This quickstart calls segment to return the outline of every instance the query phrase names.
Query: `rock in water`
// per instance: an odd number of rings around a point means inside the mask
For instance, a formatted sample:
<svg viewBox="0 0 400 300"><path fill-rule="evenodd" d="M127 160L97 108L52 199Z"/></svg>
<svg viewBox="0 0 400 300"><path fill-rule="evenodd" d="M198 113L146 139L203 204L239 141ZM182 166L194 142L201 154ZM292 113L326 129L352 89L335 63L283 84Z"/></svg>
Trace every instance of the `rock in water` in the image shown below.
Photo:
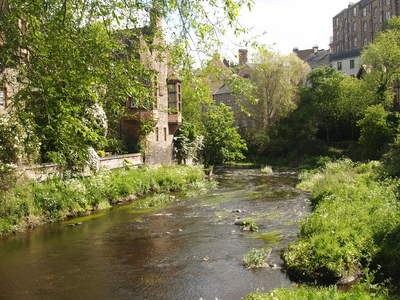
<svg viewBox="0 0 400 300"><path fill-rule="evenodd" d="M244 221L239 219L236 219L234 223L234 225L241 226L245 225Z"/></svg>

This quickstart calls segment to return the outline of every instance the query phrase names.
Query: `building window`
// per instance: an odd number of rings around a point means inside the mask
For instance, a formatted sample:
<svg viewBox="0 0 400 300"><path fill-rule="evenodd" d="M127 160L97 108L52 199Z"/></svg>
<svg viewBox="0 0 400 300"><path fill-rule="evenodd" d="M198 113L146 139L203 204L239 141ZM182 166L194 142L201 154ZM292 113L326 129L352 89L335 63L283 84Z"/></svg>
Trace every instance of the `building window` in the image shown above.
<svg viewBox="0 0 400 300"><path fill-rule="evenodd" d="M342 62L337 62L337 68L338 70L342 70Z"/></svg>
<svg viewBox="0 0 400 300"><path fill-rule="evenodd" d="M0 88L0 108L5 108L6 106L6 89L4 88Z"/></svg>
<svg viewBox="0 0 400 300"><path fill-rule="evenodd" d="M367 15L367 7L364 7L363 10L363 17L366 17Z"/></svg>
<svg viewBox="0 0 400 300"><path fill-rule="evenodd" d="M357 7L354 7L353 12L353 16L357 16Z"/></svg>
<svg viewBox="0 0 400 300"><path fill-rule="evenodd" d="M389 11L388 11L385 13L386 21L390 20L391 16L391 12Z"/></svg>
<svg viewBox="0 0 400 300"><path fill-rule="evenodd" d="M168 82L168 108L169 112L174 114L178 113L182 111L181 90L181 85L179 81L172 80Z"/></svg>
<svg viewBox="0 0 400 300"><path fill-rule="evenodd" d="M157 143L159 140L159 128L157 127L155 129L156 139Z"/></svg>
<svg viewBox="0 0 400 300"><path fill-rule="evenodd" d="M389 6L391 5L391 0L386 0L386 5Z"/></svg>
<svg viewBox="0 0 400 300"><path fill-rule="evenodd" d="M364 32L366 32L368 29L368 23L366 22L364 22L363 27Z"/></svg>
<svg viewBox="0 0 400 300"><path fill-rule="evenodd" d="M350 60L350 69L354 69L355 67L355 61L354 60Z"/></svg>
<svg viewBox="0 0 400 300"><path fill-rule="evenodd" d="M167 128L164 128L164 141L167 141Z"/></svg>

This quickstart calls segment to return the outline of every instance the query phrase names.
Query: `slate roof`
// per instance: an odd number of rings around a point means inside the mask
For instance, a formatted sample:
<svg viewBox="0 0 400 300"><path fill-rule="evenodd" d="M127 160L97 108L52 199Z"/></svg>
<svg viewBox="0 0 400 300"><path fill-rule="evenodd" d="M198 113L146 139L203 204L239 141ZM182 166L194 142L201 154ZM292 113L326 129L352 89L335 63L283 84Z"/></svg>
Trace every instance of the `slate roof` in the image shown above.
<svg viewBox="0 0 400 300"><path fill-rule="evenodd" d="M309 66L313 69L323 66L326 66L330 64L330 51L328 50L319 50L319 51L308 56L304 61L309 64Z"/></svg>

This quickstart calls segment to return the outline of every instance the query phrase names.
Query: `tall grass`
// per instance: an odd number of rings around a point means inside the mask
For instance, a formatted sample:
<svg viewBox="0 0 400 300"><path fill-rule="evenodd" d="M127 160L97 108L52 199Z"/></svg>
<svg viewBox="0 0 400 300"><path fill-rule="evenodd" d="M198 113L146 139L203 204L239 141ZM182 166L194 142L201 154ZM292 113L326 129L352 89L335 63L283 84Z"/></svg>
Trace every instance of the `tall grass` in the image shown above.
<svg viewBox="0 0 400 300"><path fill-rule="evenodd" d="M383 261L382 255L394 265L400 264L400 254L389 259L382 252L382 248L390 236L400 224L400 210L397 198L398 182L391 180L380 180L378 176L380 164L376 162L358 165L348 160L327 163L325 167L313 172L303 173L299 187L312 192L311 199L315 209L311 216L302 223L298 241L294 242L284 251L283 256L287 269L291 275L300 279L328 283L333 283L340 279L357 273L371 264L377 264L379 258ZM394 263L393 259L398 259Z"/></svg>
<svg viewBox="0 0 400 300"><path fill-rule="evenodd" d="M384 290L375 290L367 289L362 286L357 286L351 290L346 292L339 291L336 287L315 288L303 286L298 288L290 289L277 289L267 294L263 294L260 292L253 293L243 298L245 300L287 300L291 299L308 300L319 300L323 299L330 300L382 300L395 299L388 296L387 292Z"/></svg>
<svg viewBox="0 0 400 300"><path fill-rule="evenodd" d="M197 188L204 179L204 172L199 167L174 166L170 167L131 169L123 169L105 172L100 172L90 177L67 180L56 178L50 179L42 183L31 181L20 183L13 189L7 192L0 192L0 235L5 235L15 231L23 230L29 227L33 227L41 223L58 221L68 217L82 215L91 210L106 208L131 196L139 196L149 193L158 193L183 191L192 188Z"/></svg>

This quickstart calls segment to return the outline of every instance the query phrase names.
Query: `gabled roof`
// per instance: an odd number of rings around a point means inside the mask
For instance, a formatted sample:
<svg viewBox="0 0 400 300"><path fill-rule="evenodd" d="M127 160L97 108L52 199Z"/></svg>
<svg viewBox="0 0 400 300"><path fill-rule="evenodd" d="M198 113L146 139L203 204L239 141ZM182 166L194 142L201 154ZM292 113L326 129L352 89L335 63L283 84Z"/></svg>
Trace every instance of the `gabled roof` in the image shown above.
<svg viewBox="0 0 400 300"><path fill-rule="evenodd" d="M305 59L305 62L309 64L309 66L313 69L317 68L321 66L326 66L330 64L330 51L328 50L320 50L316 52L311 54L310 56Z"/></svg>
<svg viewBox="0 0 400 300"><path fill-rule="evenodd" d="M314 49L306 49L304 50L299 50L295 52L299 58L303 60L307 59L310 55L314 53Z"/></svg>

